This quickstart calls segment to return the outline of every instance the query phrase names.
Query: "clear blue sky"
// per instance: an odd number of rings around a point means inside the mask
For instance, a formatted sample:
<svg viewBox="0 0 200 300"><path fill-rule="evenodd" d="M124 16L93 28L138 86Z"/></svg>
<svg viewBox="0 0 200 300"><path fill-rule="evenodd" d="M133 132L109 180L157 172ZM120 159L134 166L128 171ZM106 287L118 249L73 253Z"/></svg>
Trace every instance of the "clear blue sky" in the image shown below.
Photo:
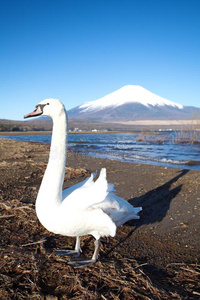
<svg viewBox="0 0 200 300"><path fill-rule="evenodd" d="M32 110L37 103L46 98L57 98L64 102L67 110L87 101L95 100L128 84L139 85L165 98L182 104L200 107L200 0L73 0L0 0L0 118L21 120L24 115Z"/></svg>

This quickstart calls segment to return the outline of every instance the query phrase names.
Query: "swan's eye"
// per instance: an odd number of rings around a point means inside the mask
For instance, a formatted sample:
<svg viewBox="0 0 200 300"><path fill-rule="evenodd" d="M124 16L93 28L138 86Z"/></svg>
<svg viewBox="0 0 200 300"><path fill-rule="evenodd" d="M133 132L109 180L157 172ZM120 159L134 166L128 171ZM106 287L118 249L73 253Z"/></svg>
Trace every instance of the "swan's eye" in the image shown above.
<svg viewBox="0 0 200 300"><path fill-rule="evenodd" d="M45 104L48 105L49 105L49 103Z"/></svg>

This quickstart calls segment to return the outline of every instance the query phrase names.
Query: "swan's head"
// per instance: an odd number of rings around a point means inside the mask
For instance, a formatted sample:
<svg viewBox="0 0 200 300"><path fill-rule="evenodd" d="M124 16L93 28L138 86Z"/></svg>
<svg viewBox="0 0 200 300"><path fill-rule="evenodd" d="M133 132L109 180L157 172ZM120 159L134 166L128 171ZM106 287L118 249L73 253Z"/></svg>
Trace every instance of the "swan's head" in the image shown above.
<svg viewBox="0 0 200 300"><path fill-rule="evenodd" d="M24 118L34 117L39 116L48 116L52 118L53 118L56 116L58 116L65 111L64 105L58 100L56 99L46 99L42 101L36 106L36 107L34 111L24 116Z"/></svg>

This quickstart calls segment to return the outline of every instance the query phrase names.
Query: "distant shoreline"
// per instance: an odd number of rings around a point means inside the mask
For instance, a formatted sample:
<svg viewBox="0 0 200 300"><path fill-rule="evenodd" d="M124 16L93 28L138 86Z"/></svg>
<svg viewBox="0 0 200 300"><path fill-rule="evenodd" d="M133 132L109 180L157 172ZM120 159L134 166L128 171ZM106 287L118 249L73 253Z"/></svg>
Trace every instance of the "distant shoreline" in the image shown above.
<svg viewBox="0 0 200 300"><path fill-rule="evenodd" d="M120 124L127 125L134 125L151 126L169 126L192 125L198 125L199 123L199 119L190 119L188 120L140 120L128 121L120 122ZM116 121L115 123L117 123Z"/></svg>
<svg viewBox="0 0 200 300"><path fill-rule="evenodd" d="M22 131L16 132L18 131L12 132L8 132L2 131L4 132L0 132L0 136L4 136L11 135L9 136L26 135L51 135L52 133L52 131ZM125 131L94 131L75 131L73 132L68 132L68 134L103 134L120 133L125 133L129 131ZM129 133L131 133L130 131Z"/></svg>

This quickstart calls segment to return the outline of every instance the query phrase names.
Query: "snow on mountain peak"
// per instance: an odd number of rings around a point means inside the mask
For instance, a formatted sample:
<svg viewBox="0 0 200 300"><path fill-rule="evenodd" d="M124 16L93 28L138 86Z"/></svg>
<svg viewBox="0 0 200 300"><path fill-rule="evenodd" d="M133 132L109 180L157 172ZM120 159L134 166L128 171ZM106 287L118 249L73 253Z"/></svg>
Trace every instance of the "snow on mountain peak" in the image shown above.
<svg viewBox="0 0 200 300"><path fill-rule="evenodd" d="M163 98L155 94L140 86L136 85L128 85L121 88L116 91L109 94L97 100L92 101L83 103L79 108L81 109L80 113L86 112L97 111L105 108L112 107L120 106L124 104L131 103L139 103L144 105L148 107L149 105L156 106L162 106L167 105L175 107L182 109L183 107L182 105Z"/></svg>

